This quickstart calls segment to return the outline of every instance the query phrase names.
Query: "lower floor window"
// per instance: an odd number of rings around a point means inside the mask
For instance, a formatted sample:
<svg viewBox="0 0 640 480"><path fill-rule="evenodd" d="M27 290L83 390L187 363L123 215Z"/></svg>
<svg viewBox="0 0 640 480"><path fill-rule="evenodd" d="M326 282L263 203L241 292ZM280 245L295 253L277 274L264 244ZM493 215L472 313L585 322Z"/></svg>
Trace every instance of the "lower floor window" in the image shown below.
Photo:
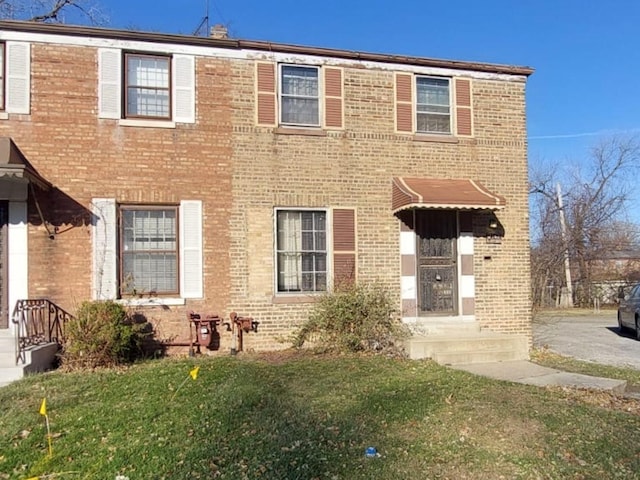
<svg viewBox="0 0 640 480"><path fill-rule="evenodd" d="M277 231L276 251L277 259L277 292L316 292L327 291L327 280L326 211L311 211L277 210Z"/></svg>
<svg viewBox="0 0 640 480"><path fill-rule="evenodd" d="M121 206L120 211L120 273L119 277L121 294L125 295L148 294L177 294L179 290L178 281L178 275L177 206L160 206L156 207L138 206L133 207Z"/></svg>

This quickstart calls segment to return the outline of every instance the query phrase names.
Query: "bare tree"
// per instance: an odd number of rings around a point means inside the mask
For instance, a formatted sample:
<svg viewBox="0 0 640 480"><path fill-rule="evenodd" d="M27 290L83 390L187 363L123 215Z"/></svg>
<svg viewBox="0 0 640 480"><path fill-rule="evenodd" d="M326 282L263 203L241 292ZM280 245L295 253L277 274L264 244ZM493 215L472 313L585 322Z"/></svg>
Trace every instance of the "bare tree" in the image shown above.
<svg viewBox="0 0 640 480"><path fill-rule="evenodd" d="M571 272L577 287L574 300L579 304L585 305L591 302L592 264L602 258L616 243L621 244L636 238L625 232L621 222L625 217L631 185L628 180L632 171L640 166L640 141L635 137L623 137L617 136L603 140L592 148L589 160L573 170L572 174L565 178L559 178L558 169L539 170L532 172L530 190L535 208L532 215L535 220L532 229L536 235L533 242L532 259L534 276L533 283L539 292L534 291L534 298L542 302L545 297L541 290L551 285L559 287L567 285L562 270L563 254L568 251L571 265ZM563 184L563 200L567 226L567 236L564 242L559 230L559 203L555 195L555 186L558 182Z"/></svg>
<svg viewBox="0 0 640 480"><path fill-rule="evenodd" d="M107 18L99 4L96 0L0 0L0 18L5 19L14 19L53 23L90 23L96 25L102 25L107 23Z"/></svg>

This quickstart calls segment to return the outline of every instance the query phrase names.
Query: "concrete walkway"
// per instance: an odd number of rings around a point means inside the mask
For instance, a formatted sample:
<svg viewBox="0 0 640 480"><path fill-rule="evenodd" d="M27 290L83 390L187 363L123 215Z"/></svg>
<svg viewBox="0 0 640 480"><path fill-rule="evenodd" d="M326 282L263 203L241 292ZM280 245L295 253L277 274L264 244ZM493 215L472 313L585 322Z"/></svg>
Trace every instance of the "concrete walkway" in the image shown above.
<svg viewBox="0 0 640 480"><path fill-rule="evenodd" d="M555 353L585 361L614 366L640 369L640 342L636 341L633 335L621 333L617 330L616 310L605 310L598 312L583 311L575 309L570 311L552 311L539 313L533 323L533 335L534 345L540 348L544 347ZM513 361L462 365L451 367L495 379L539 386L562 386L600 390L635 398L640 398L640 392L627 390L627 381L570 373L538 365L528 361Z"/></svg>
<svg viewBox="0 0 640 480"><path fill-rule="evenodd" d="M483 363L451 366L452 368L495 379L539 386L562 386L594 389L608 391L617 394L624 394L627 385L625 381L565 372L558 370L538 365L528 361L506 361L502 362Z"/></svg>

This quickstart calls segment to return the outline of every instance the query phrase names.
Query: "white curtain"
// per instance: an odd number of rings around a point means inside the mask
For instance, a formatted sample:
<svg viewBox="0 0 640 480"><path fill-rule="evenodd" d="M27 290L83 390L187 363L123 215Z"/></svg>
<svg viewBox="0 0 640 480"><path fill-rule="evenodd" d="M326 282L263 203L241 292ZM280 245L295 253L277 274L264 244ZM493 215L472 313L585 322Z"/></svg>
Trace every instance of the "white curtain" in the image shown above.
<svg viewBox="0 0 640 480"><path fill-rule="evenodd" d="M279 290L284 291L299 291L301 287L302 267L301 246L302 231L301 226L301 216L299 212L288 212L282 211L278 213L278 246Z"/></svg>

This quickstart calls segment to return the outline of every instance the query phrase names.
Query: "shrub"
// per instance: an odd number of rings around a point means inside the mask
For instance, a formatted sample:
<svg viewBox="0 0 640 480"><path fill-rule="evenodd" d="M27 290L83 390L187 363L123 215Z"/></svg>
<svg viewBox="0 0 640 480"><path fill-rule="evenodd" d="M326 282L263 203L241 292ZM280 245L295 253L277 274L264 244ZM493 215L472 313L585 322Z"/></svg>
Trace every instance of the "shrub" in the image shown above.
<svg viewBox="0 0 640 480"><path fill-rule="evenodd" d="M92 368L118 365L135 360L141 353L144 325L136 324L126 311L123 306L111 301L88 301L82 303L76 313L76 317L65 324L65 341L62 356L62 365L72 368Z"/></svg>
<svg viewBox="0 0 640 480"><path fill-rule="evenodd" d="M397 350L395 342L407 336L408 332L398 320L398 311L388 290L378 285L343 285L332 292L323 295L313 307L307 320L295 335L293 342L295 347L300 347L307 341L311 341L321 349L346 352L369 351L382 351Z"/></svg>

